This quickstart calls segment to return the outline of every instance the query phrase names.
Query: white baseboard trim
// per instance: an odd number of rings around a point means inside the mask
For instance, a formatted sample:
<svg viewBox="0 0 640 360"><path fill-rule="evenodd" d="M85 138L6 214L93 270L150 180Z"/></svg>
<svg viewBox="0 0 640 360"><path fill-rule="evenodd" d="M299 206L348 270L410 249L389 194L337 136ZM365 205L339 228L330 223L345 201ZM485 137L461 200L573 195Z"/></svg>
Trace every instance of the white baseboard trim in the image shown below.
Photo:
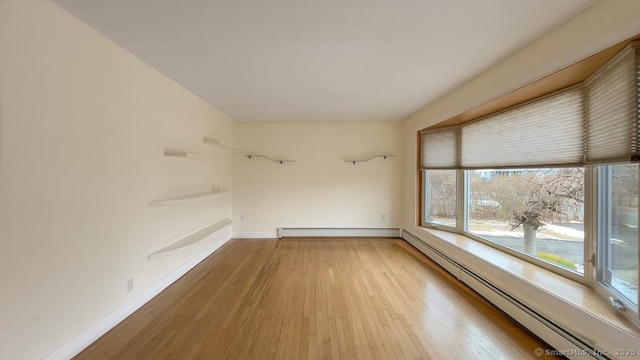
<svg viewBox="0 0 640 360"><path fill-rule="evenodd" d="M242 239L254 239L267 238L271 239L276 238L278 237L276 231L258 231L254 232L241 232L235 233L233 234L233 238Z"/></svg>
<svg viewBox="0 0 640 360"><path fill-rule="evenodd" d="M287 237L400 237L400 228L294 228L280 227L278 230L278 238Z"/></svg>
<svg viewBox="0 0 640 360"><path fill-rule="evenodd" d="M66 360L71 359L141 307L201 262L231 239L231 231L229 230L222 234L222 239L217 241L213 245L197 255L190 260L161 279L156 283L133 298L100 320L53 352L46 356L43 360Z"/></svg>

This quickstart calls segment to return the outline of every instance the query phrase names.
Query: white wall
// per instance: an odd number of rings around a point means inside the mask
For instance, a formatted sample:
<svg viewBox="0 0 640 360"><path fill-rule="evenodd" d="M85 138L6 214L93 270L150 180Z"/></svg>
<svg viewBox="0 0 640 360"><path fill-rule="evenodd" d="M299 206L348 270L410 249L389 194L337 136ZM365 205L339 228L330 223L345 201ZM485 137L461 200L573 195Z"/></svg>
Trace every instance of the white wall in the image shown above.
<svg viewBox="0 0 640 360"><path fill-rule="evenodd" d="M304 123L234 124L220 113L46 0L0 0L0 225L0 285L1 357L11 359L37 359L47 355L211 246L228 240L229 233L218 234L194 245L148 260L147 255L180 237L231 214L232 194L206 198L171 207L147 207L148 201L176 193L197 191L211 185L233 188L233 231L240 236L275 236L275 227L364 227L411 226L415 224L416 192L416 142L415 131L494 98L636 33L640 33L640 2L633 0L603 0L527 48L401 123ZM169 146L201 152L209 160L197 162L163 158L162 153ZM233 185L230 152L200 145L205 134L231 142L233 129L233 142L243 150L233 154ZM356 165L345 163L344 159L368 157L380 153L398 153L399 158ZM247 160L242 153L259 153L296 159L296 164L276 164L261 159ZM133 277L135 289L128 294L125 282Z"/></svg>
<svg viewBox="0 0 640 360"><path fill-rule="evenodd" d="M231 180L231 153L201 145L204 134L231 141L231 121L226 117L59 8L46 0L2 0L0 4L0 259L0 352L3 359L40 359L56 349L206 249L230 238L230 232L215 235L189 247L148 260L149 253L219 219L232 216L230 194L198 200L171 207L148 207L146 202L166 195L196 190L211 185L229 188ZM163 158L164 147L182 147L201 152L209 160L200 162ZM129 278L134 278L134 290L128 294L126 284Z"/></svg>
<svg viewBox="0 0 640 360"><path fill-rule="evenodd" d="M416 166L417 156L416 132L424 128L487 102L598 52L617 43L640 33L640 0L600 0L596 4L484 73L424 108L411 117L404 121L403 138L404 153L403 166L404 195L403 200L403 227L410 229L417 224L417 191L418 187Z"/></svg>
<svg viewBox="0 0 640 360"><path fill-rule="evenodd" d="M401 164L403 157L400 139L402 124L397 122L365 122L354 123L235 123L233 129L234 142L241 150L234 153L233 168L233 205L234 237L273 237L277 227L398 227L401 219ZM397 159L376 159L366 163L354 165L343 160L365 158L384 153L400 155ZM266 154L277 158L294 159L295 163L280 164L257 158L247 159L243 154Z"/></svg>

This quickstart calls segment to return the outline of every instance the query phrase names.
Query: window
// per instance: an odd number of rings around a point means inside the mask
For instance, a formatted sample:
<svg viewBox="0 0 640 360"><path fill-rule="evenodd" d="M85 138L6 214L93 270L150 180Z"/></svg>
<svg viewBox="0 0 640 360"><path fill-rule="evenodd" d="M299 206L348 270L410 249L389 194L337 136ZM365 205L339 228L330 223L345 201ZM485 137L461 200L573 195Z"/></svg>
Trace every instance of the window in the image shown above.
<svg viewBox="0 0 640 360"><path fill-rule="evenodd" d="M622 301L637 311L638 305L638 275L639 271L638 256L638 174L639 168L637 164L601 166L599 199L600 203L599 220L600 224L599 241L600 247L599 252L598 281L604 285L610 291L614 298Z"/></svg>
<svg viewBox="0 0 640 360"><path fill-rule="evenodd" d="M584 188L585 168L539 168L535 169L476 170L468 171L468 212L467 231L472 234L527 255L535 257L567 270L583 274L584 244Z"/></svg>
<svg viewBox="0 0 640 360"><path fill-rule="evenodd" d="M455 227L457 223L457 183L456 178L457 174L455 170L431 170L426 172L425 177L425 192L428 199L427 203L428 207L425 212L426 217L425 221L432 224Z"/></svg>
<svg viewBox="0 0 640 360"><path fill-rule="evenodd" d="M419 162L424 186L422 202L424 226L443 226L445 230L463 234L525 260L582 283L595 289L626 317L640 327L639 273L640 265L638 196L640 164L640 40L628 45L593 74L585 75L586 80L563 89L477 118L460 116L444 121L451 126L426 128L420 132Z"/></svg>

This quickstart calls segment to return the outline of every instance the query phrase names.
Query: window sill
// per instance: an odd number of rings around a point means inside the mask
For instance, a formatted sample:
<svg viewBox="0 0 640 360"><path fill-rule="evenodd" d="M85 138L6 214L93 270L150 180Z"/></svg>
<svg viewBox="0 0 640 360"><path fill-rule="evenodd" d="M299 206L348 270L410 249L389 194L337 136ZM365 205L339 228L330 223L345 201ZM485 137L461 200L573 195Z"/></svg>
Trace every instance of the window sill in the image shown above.
<svg viewBox="0 0 640 360"><path fill-rule="evenodd" d="M640 352L640 330L614 309L598 294L593 289L462 235L439 230L414 227L411 232L439 251L531 309L537 312L588 343L600 349L635 348Z"/></svg>

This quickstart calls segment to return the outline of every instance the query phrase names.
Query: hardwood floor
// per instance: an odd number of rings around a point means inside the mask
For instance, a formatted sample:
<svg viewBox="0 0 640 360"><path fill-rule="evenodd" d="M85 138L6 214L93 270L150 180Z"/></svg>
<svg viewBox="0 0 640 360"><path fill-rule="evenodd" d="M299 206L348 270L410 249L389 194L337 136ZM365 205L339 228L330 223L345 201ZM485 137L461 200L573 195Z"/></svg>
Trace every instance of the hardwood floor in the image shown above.
<svg viewBox="0 0 640 360"><path fill-rule="evenodd" d="M232 240L171 286L76 357L82 359L537 359L534 351L546 346L484 300L458 282L402 239L270 239L266 240Z"/></svg>

